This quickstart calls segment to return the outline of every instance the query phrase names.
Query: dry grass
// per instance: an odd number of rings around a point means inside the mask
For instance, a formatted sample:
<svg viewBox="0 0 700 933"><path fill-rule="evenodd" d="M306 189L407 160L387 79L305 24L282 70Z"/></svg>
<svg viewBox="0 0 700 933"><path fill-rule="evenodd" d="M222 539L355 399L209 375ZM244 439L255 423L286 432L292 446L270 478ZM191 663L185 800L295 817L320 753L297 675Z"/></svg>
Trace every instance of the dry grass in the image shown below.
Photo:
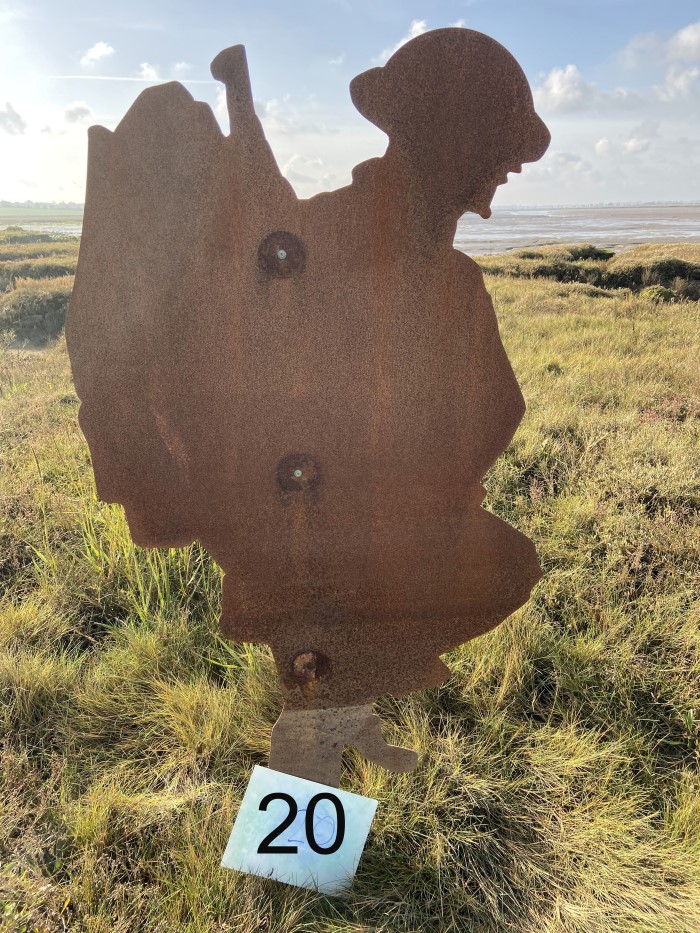
<svg viewBox="0 0 700 933"><path fill-rule="evenodd" d="M36 279L61 277L75 274L79 244L78 238L74 236L63 236L25 231L20 228L10 228L0 231L0 291L13 288L18 279Z"/></svg>
<svg viewBox="0 0 700 933"><path fill-rule="evenodd" d="M200 548L145 552L131 544L121 509L96 502L64 345L36 354L6 351L0 357L0 740L0 897L4 931L104 931L358 933L365 931L568 933L695 933L700 927L700 657L698 444L700 439L700 303L656 304L630 292L602 292L588 285L500 277L490 279L505 343L530 408L515 440L487 478L488 506L535 539L546 571L528 606L496 631L451 653L452 680L441 689L379 703L390 736L420 751L418 771L398 778L348 753L344 787L380 799L377 817L350 896L329 899L217 867L253 763L264 763L280 700L269 654L264 647L225 644L216 634L220 573Z"/></svg>

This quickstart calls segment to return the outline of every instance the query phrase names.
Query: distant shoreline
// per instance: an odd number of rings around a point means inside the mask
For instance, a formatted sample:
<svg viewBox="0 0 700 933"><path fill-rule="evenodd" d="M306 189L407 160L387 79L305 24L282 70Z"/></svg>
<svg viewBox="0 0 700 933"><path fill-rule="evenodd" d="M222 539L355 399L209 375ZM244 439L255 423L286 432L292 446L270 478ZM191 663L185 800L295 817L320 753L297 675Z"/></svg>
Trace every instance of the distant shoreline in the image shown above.
<svg viewBox="0 0 700 933"><path fill-rule="evenodd" d="M459 221L454 243L455 248L473 256L508 252L515 249L534 248L545 245L587 243L617 251L647 243L700 243L700 202L675 203L660 203L583 206L497 206L488 221L471 214L464 215ZM0 207L0 229L16 225L41 232L79 236L82 231L82 212L77 208L66 208L54 210L50 208Z"/></svg>

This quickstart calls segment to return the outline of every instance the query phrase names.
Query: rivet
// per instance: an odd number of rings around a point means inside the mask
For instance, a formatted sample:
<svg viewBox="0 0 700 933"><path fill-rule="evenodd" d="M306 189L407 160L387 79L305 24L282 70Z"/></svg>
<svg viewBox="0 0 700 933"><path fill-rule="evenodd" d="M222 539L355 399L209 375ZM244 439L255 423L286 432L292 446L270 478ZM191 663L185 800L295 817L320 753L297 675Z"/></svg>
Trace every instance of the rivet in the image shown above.
<svg viewBox="0 0 700 933"><path fill-rule="evenodd" d="M286 455L278 462L276 470L276 481L281 490L286 493L291 493L305 501L320 484L321 479L319 465L313 456L305 453L294 452Z"/></svg>
<svg viewBox="0 0 700 933"><path fill-rule="evenodd" d="M299 237L289 231L278 230L270 233L261 241L258 247L257 261L259 268L269 276L274 277L288 278L303 273L305 266L305 248Z"/></svg>

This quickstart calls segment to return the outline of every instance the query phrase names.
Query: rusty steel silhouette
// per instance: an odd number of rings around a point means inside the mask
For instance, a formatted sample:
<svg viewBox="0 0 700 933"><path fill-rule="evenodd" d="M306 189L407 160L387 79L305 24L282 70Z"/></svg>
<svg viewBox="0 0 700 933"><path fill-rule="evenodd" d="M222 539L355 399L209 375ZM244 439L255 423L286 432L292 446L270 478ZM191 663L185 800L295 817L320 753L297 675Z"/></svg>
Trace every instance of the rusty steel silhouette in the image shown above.
<svg viewBox="0 0 700 933"><path fill-rule="evenodd" d="M80 423L90 447L99 497L124 505L133 540L144 547L183 546L198 538L225 571L221 627L227 638L270 644L279 673L286 707L273 733L271 766L337 784L343 745L351 740L371 758L402 771L414 765L413 753L384 744L370 703L383 692L399 696L443 683L450 673L439 655L493 628L526 601L541 573L534 547L522 534L483 508L482 477L509 443L524 412L523 398L502 345L492 303L477 265L452 247L457 221L466 210L488 218L493 194L509 173L542 156L550 142L519 64L499 43L471 29L451 28L427 32L401 47L385 65L356 76L349 89L357 109L389 136L385 155L355 166L351 186L299 200L278 168L254 109L243 46L226 49L212 63L212 74L225 84L232 132L224 136L210 110L176 81L144 90L114 131L91 127L83 236L66 334L80 408Z"/></svg>

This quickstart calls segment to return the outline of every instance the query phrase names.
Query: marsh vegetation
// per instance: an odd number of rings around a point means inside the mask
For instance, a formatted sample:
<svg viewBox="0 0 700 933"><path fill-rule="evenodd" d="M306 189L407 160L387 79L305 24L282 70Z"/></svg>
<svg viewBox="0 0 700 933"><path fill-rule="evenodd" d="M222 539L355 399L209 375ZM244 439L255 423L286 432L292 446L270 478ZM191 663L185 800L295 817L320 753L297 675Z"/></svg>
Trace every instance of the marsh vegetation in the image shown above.
<svg viewBox="0 0 700 933"><path fill-rule="evenodd" d="M73 236L62 236L26 231L19 227L10 227L0 232L0 337L12 333L18 344L45 345L59 336L63 328L77 263L79 240Z"/></svg>
<svg viewBox="0 0 700 933"><path fill-rule="evenodd" d="M343 787L381 801L351 895L331 899L220 869L219 861L253 764L264 763L280 699L270 654L264 646L226 643L217 632L221 574L200 547L147 552L132 545L121 508L97 502L63 340L40 353L6 349L0 354L0 830L0 928L7 931L159 931L197 933L414 931L424 933L515 931L522 933L695 933L700 927L700 497L698 459L700 436L700 302L688 298L673 278L604 288L598 280L561 281L560 267L607 269L617 259L570 253L569 258L482 257L505 343L529 408L511 446L487 476L485 505L535 540L545 572L529 604L495 631L450 653L451 681L440 689L378 703L390 739L419 751L419 767L412 775L390 775L348 751ZM21 334L29 296L70 294L65 242L1 242L6 282L0 328ZM660 256L644 250L620 255L619 266L653 269ZM700 249L690 255L667 247L661 257L700 269ZM653 284L673 291L673 301L643 294ZM554 273L534 272L529 263L551 263Z"/></svg>

